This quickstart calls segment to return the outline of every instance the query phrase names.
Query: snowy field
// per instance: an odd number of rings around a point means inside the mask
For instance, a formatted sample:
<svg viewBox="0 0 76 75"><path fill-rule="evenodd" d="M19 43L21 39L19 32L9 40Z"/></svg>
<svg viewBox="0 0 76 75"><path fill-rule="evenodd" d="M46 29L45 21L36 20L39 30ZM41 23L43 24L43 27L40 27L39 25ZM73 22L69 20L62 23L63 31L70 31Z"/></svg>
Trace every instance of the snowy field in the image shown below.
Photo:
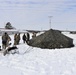
<svg viewBox="0 0 76 75"><path fill-rule="evenodd" d="M42 49L34 47L30 47L26 44L23 44L23 42L21 38L20 45L16 46L18 47L19 54L15 53L17 54L8 54L5 56L3 56L0 52L0 75L76 75L76 34L63 33L66 35L74 39L74 43L75 47L71 48L57 49ZM11 35L12 40L11 41L13 44L13 37L15 36ZM1 40L0 41L0 46L1 44ZM22 34L21 35L22 37ZM0 38L1 39L1 36Z"/></svg>

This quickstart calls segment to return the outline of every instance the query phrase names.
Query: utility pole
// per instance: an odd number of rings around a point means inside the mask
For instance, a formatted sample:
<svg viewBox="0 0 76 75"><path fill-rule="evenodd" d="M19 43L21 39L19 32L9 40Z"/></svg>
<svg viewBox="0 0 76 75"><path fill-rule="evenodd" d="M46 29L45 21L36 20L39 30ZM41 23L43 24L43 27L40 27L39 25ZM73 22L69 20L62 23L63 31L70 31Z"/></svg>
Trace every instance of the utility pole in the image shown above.
<svg viewBox="0 0 76 75"><path fill-rule="evenodd" d="M51 26L51 18L54 16L47 16L49 17L49 21L50 29L52 29Z"/></svg>

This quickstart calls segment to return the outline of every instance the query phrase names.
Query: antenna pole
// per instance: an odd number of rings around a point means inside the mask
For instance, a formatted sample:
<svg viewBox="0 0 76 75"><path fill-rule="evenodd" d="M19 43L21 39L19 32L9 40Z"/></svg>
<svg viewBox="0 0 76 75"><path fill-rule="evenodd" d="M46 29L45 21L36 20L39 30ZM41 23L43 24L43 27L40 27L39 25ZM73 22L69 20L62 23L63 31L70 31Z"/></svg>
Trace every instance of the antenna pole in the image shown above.
<svg viewBox="0 0 76 75"><path fill-rule="evenodd" d="M52 29L51 26L51 18L54 16L49 16L49 21L50 29Z"/></svg>

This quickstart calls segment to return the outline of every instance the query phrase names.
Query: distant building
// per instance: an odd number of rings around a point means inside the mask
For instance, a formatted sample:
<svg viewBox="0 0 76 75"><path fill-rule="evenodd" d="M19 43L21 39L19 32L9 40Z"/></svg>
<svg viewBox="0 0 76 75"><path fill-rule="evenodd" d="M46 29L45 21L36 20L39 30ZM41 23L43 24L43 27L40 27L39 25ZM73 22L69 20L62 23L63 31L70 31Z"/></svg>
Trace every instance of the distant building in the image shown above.
<svg viewBox="0 0 76 75"><path fill-rule="evenodd" d="M3 28L0 28L0 37L3 33L7 32L10 36L12 34L19 33L19 31L15 29L11 29L11 30Z"/></svg>
<svg viewBox="0 0 76 75"><path fill-rule="evenodd" d="M7 22L5 28L6 29L15 29L11 24L10 22Z"/></svg>

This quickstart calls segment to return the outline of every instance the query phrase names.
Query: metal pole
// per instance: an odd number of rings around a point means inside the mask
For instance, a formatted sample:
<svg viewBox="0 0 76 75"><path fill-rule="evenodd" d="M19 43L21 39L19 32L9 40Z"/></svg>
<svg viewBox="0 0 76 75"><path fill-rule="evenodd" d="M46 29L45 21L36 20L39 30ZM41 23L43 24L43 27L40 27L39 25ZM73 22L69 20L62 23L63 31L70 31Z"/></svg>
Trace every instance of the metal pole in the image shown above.
<svg viewBox="0 0 76 75"><path fill-rule="evenodd" d="M49 16L49 20L50 30L51 28L51 18L54 16Z"/></svg>

